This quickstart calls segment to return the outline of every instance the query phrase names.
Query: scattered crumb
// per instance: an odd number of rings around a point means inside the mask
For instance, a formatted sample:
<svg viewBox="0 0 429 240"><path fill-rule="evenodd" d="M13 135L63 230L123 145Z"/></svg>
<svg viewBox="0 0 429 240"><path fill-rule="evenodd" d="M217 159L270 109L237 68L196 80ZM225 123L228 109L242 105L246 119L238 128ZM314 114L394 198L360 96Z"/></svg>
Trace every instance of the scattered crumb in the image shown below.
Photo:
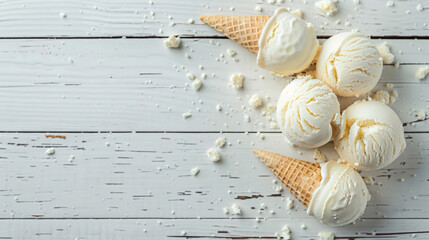
<svg viewBox="0 0 429 240"><path fill-rule="evenodd" d="M214 148L210 148L207 152L207 155L210 160L214 162L216 162L220 161L220 156L219 152L215 149Z"/></svg>
<svg viewBox="0 0 429 240"><path fill-rule="evenodd" d="M418 3L416 7L417 11L423 11L423 7L422 4L419 3L419 5Z"/></svg>
<svg viewBox="0 0 429 240"><path fill-rule="evenodd" d="M383 42L383 43L377 46L377 48L379 52L382 57L384 65L385 64L391 64L394 62L395 58L395 56L391 53L390 49L390 45L386 42Z"/></svg>
<svg viewBox="0 0 429 240"><path fill-rule="evenodd" d="M390 96L389 92L388 92L384 90L379 90L374 94L372 95L372 99L376 101L383 102L381 103L388 104L390 101Z"/></svg>
<svg viewBox="0 0 429 240"><path fill-rule="evenodd" d="M374 180L371 176L367 176L363 178L364 182L368 185L374 185Z"/></svg>
<svg viewBox="0 0 429 240"><path fill-rule="evenodd" d="M186 231L182 231L181 234L183 236L185 236L187 234Z"/></svg>
<svg viewBox="0 0 429 240"><path fill-rule="evenodd" d="M256 6L255 9L255 11L260 12L262 12L262 8L260 6Z"/></svg>
<svg viewBox="0 0 429 240"><path fill-rule="evenodd" d="M406 180L404 178L400 178L399 180L400 182L404 182Z"/></svg>
<svg viewBox="0 0 429 240"><path fill-rule="evenodd" d="M188 118L192 117L192 114L188 112L187 113L183 113L182 115L184 119L188 119Z"/></svg>
<svg viewBox="0 0 429 240"><path fill-rule="evenodd" d="M303 16L303 11L301 9L298 9L291 11L291 13L300 18L304 17Z"/></svg>
<svg viewBox="0 0 429 240"><path fill-rule="evenodd" d="M315 7L323 13L328 16L333 16L338 10L337 6L336 6L334 1L332 0L322 0L315 3Z"/></svg>
<svg viewBox="0 0 429 240"><path fill-rule="evenodd" d="M321 152L320 151L320 150L316 148L313 153L313 155L312 155L315 161L321 163L327 162L327 159L325 155Z"/></svg>
<svg viewBox="0 0 429 240"><path fill-rule="evenodd" d="M226 142L225 138L219 138L215 141L215 145L222 148L223 147L225 146Z"/></svg>
<svg viewBox="0 0 429 240"><path fill-rule="evenodd" d="M230 80L228 86L236 90L243 88L243 84L244 76L241 74L233 74L230 76Z"/></svg>
<svg viewBox="0 0 429 240"><path fill-rule="evenodd" d="M416 77L418 80L422 80L426 78L426 77L429 73L429 66L423 66L425 67L421 67L417 70Z"/></svg>
<svg viewBox="0 0 429 240"><path fill-rule="evenodd" d="M286 207L289 209L293 209L294 207L294 203L293 199L292 199L289 197L287 197L286 200Z"/></svg>
<svg viewBox="0 0 429 240"><path fill-rule="evenodd" d="M202 73L201 75L201 79L205 80L206 78L207 80L207 74L206 73Z"/></svg>
<svg viewBox="0 0 429 240"><path fill-rule="evenodd" d="M387 83L386 85L385 83L386 88L392 88L395 86L391 83Z"/></svg>
<svg viewBox="0 0 429 240"><path fill-rule="evenodd" d="M291 232L288 226L286 225L284 225L279 233L275 233L275 237L279 238L277 239L281 239L290 240L291 238Z"/></svg>
<svg viewBox="0 0 429 240"><path fill-rule="evenodd" d="M262 140L265 139L265 135L259 132L259 131L255 134Z"/></svg>
<svg viewBox="0 0 429 240"><path fill-rule="evenodd" d="M192 81L196 79L196 76L192 73L187 73L186 76L188 79Z"/></svg>
<svg viewBox="0 0 429 240"><path fill-rule="evenodd" d="M360 5L360 0L353 0L354 4L358 5L359 3Z"/></svg>
<svg viewBox="0 0 429 240"><path fill-rule="evenodd" d="M231 210L232 214L239 215L243 214L242 213L242 210L241 209L238 205L234 204L231 206Z"/></svg>
<svg viewBox="0 0 429 240"><path fill-rule="evenodd" d="M422 109L418 111L416 117L417 120L425 120L426 114L425 110Z"/></svg>
<svg viewBox="0 0 429 240"><path fill-rule="evenodd" d="M66 13L62 12L58 14L60 15L59 16L62 18L66 18L67 17Z"/></svg>
<svg viewBox="0 0 429 240"><path fill-rule="evenodd" d="M197 167L195 167L190 170L192 171L190 171L193 176L199 175L198 174L200 171L201 170Z"/></svg>
<svg viewBox="0 0 429 240"><path fill-rule="evenodd" d="M258 224L261 220L259 217L256 217L255 220Z"/></svg>
<svg viewBox="0 0 429 240"><path fill-rule="evenodd" d="M219 111L223 110L222 109L222 106L219 104L216 105L216 110Z"/></svg>
<svg viewBox="0 0 429 240"><path fill-rule="evenodd" d="M394 2L392 1L388 1L386 4L387 7L393 7L394 6Z"/></svg>
<svg viewBox="0 0 429 240"><path fill-rule="evenodd" d="M48 148L45 152L46 155L51 155L55 154L55 149L53 148Z"/></svg>
<svg viewBox="0 0 429 240"><path fill-rule="evenodd" d="M272 5L276 3L276 0L267 0L268 5L269 4L273 4Z"/></svg>
<svg viewBox="0 0 429 240"><path fill-rule="evenodd" d="M307 226L305 224L301 224L301 229L305 230L306 228L307 230Z"/></svg>
<svg viewBox="0 0 429 240"><path fill-rule="evenodd" d="M178 48L181 42L181 40L179 36L172 35L170 36L165 40L164 41L165 46L171 48Z"/></svg>
<svg viewBox="0 0 429 240"><path fill-rule="evenodd" d="M395 62L394 65L395 68L399 68L400 64L399 62Z"/></svg>
<svg viewBox="0 0 429 240"><path fill-rule="evenodd" d="M230 212L228 208L223 208L224 215L225 214L229 214Z"/></svg>
<svg viewBox="0 0 429 240"><path fill-rule="evenodd" d="M230 57L234 57L237 53L238 52L232 49L227 49L226 53L227 51L227 53Z"/></svg>
<svg viewBox="0 0 429 240"><path fill-rule="evenodd" d="M195 20L194 22L194 19L190 18L188 21L188 24L194 24Z"/></svg>
<svg viewBox="0 0 429 240"><path fill-rule="evenodd" d="M254 108L257 108L261 106L262 104L262 99L257 95L255 94L250 97L248 102L250 103L248 104Z"/></svg>
<svg viewBox="0 0 429 240"><path fill-rule="evenodd" d="M199 91L202 85L202 81L198 79L197 79L195 80L191 83L192 88L196 91Z"/></svg>
<svg viewBox="0 0 429 240"><path fill-rule="evenodd" d="M274 186L274 190L279 193L283 191L283 187L279 185L275 185L277 186Z"/></svg>
<svg viewBox="0 0 429 240"><path fill-rule="evenodd" d="M333 233L331 232L319 232L318 235L320 240L334 240L334 236L335 237Z"/></svg>
<svg viewBox="0 0 429 240"><path fill-rule="evenodd" d="M246 122L250 122L250 117L248 115L244 115L244 119Z"/></svg>

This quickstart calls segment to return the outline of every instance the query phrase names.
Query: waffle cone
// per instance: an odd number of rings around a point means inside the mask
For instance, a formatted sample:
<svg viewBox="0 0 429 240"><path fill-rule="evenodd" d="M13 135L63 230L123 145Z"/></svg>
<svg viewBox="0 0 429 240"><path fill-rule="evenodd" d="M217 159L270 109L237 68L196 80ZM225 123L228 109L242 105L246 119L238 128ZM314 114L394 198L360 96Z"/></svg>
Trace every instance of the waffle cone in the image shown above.
<svg viewBox="0 0 429 240"><path fill-rule="evenodd" d="M223 16L220 15L216 16L201 16L200 20L216 30L222 33L230 39L238 43L249 51L256 55L257 55L259 48L258 41L262 33L263 29L267 22L271 18L268 16Z"/></svg>
<svg viewBox="0 0 429 240"><path fill-rule="evenodd" d="M285 185L296 198L307 207L308 207L314 192L319 187L322 180L321 171L321 166L317 163L312 163L291 158L258 149L254 149L253 151L256 156L260 158Z"/></svg>

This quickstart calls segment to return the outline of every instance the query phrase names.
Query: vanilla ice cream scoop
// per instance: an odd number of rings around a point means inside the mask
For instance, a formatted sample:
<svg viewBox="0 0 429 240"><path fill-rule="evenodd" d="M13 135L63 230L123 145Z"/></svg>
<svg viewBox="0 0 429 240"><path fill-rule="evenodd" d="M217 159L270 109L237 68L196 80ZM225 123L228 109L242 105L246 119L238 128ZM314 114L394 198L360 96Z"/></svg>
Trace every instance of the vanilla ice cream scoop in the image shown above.
<svg viewBox="0 0 429 240"><path fill-rule="evenodd" d="M320 80L312 79L311 76L304 76L296 79L284 88L279 98L276 111L277 121L282 131L288 140L294 145L305 148L313 148L321 146L330 141L332 137L332 128L331 123L335 117L339 117L340 106L336 96L330 88Z"/></svg>
<svg viewBox="0 0 429 240"><path fill-rule="evenodd" d="M332 88L337 95L346 97L363 95L371 90L376 84L380 78L382 72L383 60L377 49L368 38L361 34L349 32L345 32L333 36L324 43L318 58L316 67L318 79L324 81L328 86Z"/></svg>
<svg viewBox="0 0 429 240"><path fill-rule="evenodd" d="M314 216L323 223L333 226L342 226L353 222L363 214L367 203L370 199L370 195L366 186L361 176L352 168L345 164L338 163L332 160L328 162L320 164L321 168L322 181L320 185L313 194L307 213Z"/></svg>
<svg viewBox="0 0 429 240"><path fill-rule="evenodd" d="M347 108L343 113L341 117L341 122L338 126L334 128L334 145L341 159L358 168L364 170L373 170L382 168L388 165L396 159L404 150L406 146L403 127L399 118L393 110L382 102L374 101L358 101Z"/></svg>
<svg viewBox="0 0 429 240"><path fill-rule="evenodd" d="M319 44L314 29L302 19L289 12L286 9L282 8L276 10L275 14L269 20L265 26L259 39L259 50L257 56L257 63L263 68L274 72L278 74L286 75L300 72L309 67L319 49Z"/></svg>

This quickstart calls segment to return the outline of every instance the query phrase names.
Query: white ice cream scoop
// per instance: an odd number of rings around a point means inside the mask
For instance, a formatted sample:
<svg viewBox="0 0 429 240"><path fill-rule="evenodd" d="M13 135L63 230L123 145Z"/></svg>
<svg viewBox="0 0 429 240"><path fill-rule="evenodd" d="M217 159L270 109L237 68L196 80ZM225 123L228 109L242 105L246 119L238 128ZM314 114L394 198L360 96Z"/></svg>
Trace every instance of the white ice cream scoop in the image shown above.
<svg viewBox="0 0 429 240"><path fill-rule="evenodd" d="M265 26L259 39L259 51L257 55L257 61L258 65L265 69L272 71L278 74L286 75L300 72L308 68L319 50L319 44L313 27L300 18L289 12L286 9L282 8L275 11L275 14L270 19Z"/></svg>
<svg viewBox="0 0 429 240"><path fill-rule="evenodd" d="M376 84L380 78L383 66L383 61L377 49L368 38L361 34L349 32L344 32L333 36L326 41L323 45L318 58L316 67L317 73L317 78L325 82L328 86L332 88L337 95L346 97L363 95L371 90Z"/></svg>
<svg viewBox="0 0 429 240"><path fill-rule="evenodd" d="M334 141L335 147L341 159L359 169L366 170L373 170L382 168L388 165L396 159L404 150L406 145L402 123L396 113L389 107L383 103L376 101L358 101L347 108L343 113L341 117L341 122L338 126L334 128Z"/></svg>
<svg viewBox="0 0 429 240"><path fill-rule="evenodd" d="M331 123L335 117L339 117L340 110L340 106L336 96L330 88L320 80L313 79L309 76L304 76L296 79L284 88L280 95L276 110L277 120L280 128L290 143L299 147L308 148L313 148L321 146L330 141L332 137L332 128Z"/></svg>
<svg viewBox="0 0 429 240"><path fill-rule="evenodd" d="M313 215L323 223L334 226L342 226L353 222L363 214L367 203L370 199L370 195L366 186L361 176L352 168L345 164L338 163L332 160L328 162L320 164L321 168L322 180L320 185L314 193L307 211L308 215Z"/></svg>

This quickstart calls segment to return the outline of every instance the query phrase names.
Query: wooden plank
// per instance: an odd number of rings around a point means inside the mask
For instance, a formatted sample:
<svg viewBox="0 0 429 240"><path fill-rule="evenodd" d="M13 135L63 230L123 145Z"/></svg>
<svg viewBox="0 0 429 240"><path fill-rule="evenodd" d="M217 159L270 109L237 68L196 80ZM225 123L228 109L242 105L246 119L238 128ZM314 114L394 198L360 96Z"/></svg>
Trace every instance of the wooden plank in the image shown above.
<svg viewBox="0 0 429 240"><path fill-rule="evenodd" d="M193 219L162 219L158 220L146 219L104 219L54 220L3 220L0 226L0 239L53 239L57 240L86 239L102 240L119 239L135 240L140 239L275 239L274 234L280 231L284 225L288 225L292 233L292 239L318 239L317 234L323 231L331 231L335 233L336 239L381 239L385 240L402 239L427 239L429 235L428 226L429 220L425 219L413 220L396 220L392 219L376 220L368 220L356 224L351 227L335 228L327 227L311 221L306 221L307 229L303 230L300 225L304 222L288 219L269 219L256 223L254 219L224 219L220 220L204 219L199 220Z"/></svg>
<svg viewBox="0 0 429 240"><path fill-rule="evenodd" d="M85 39L59 40L40 40L2 40L0 47L0 75L2 76L0 101L8 104L1 104L0 131L271 131L267 122L261 115L261 110L249 109L247 101L248 96L257 93L262 97L267 96L272 98L270 102L274 104L280 91L292 78L275 77L255 65L255 57L227 39L214 40L212 45L210 39L184 40L182 49L166 49L162 39L107 39L91 40ZM395 88L399 93L398 102L392 105L404 123L408 123L416 121L415 113L409 114L413 110L427 109L427 94L429 86L426 81L417 81L414 75L418 68L429 62L429 55L417 49L426 47L429 40L390 40L393 51L401 65L398 69L390 65L384 67L384 72L377 89L385 89L385 83L393 83ZM197 92L184 85L192 82L186 78L187 72L193 72L198 78L203 72L208 75L201 90ZM245 74L244 90L238 91L227 87L230 75L237 72ZM428 120L416 122L414 126L408 125L406 131L428 131ZM229 48L237 50L237 63L225 53ZM191 111L193 115L190 119L183 119L182 114ZM341 100L345 107L356 99ZM243 117L246 114L250 116L251 122L246 122ZM215 111L218 104L224 108L221 112ZM185 53L191 54L190 60L184 57ZM198 69L199 64L203 66L203 70ZM225 54L223 59L219 54Z"/></svg>
<svg viewBox="0 0 429 240"><path fill-rule="evenodd" d="M267 133L263 141L255 134L231 133L227 134L211 133L151 133L78 134L50 133L8 133L0 135L0 173L2 177L0 186L0 201L4 209L0 213L0 218L182 218L219 218L226 219L232 216L224 214L223 209L237 203L243 210L242 218L287 218L304 220L313 223L312 217L307 216L304 206L295 200L295 208L291 210L286 209L284 199L291 196L287 189L280 193L275 190L273 182L274 176L267 167L252 155L252 148L258 148L305 160L312 161L313 148L308 150L290 147L285 141L282 135L277 133ZM407 134L407 149L388 169L364 173L365 176L373 176L378 184L369 187L372 198L363 217L364 219L405 218L428 218L429 190L428 186L429 172L429 134ZM215 140L222 135L231 144L219 150L222 162L215 164L206 157L207 148L214 147ZM330 144L320 149L331 159L337 158ZM189 170L198 166L201 172L194 177ZM55 155L44 154L48 148L55 148ZM262 202L268 207L263 210L259 207ZM399 181L403 177L404 182Z"/></svg>
<svg viewBox="0 0 429 240"><path fill-rule="evenodd" d="M184 36L221 36L217 32L202 24L199 20L200 15L272 15L274 10L280 7L289 7L293 9L302 9L306 20L313 23L319 35L331 35L340 31L349 31L353 29L358 29L365 34L381 36L429 36L427 8L421 12L417 12L416 5L422 2L417 0L407 1L396 1L394 7L386 7L386 1L376 1L362 0L360 5L356 5L351 1L342 1L338 3L339 12L332 17L327 17L320 13L314 6L314 1L287 1L282 4L271 5L264 1L237 0L233 2L226 0L211 1L199 0L185 0L181 1L163 0L153 0L153 6L147 1L134 0L119 1L104 0L93 2L81 0L62 1L54 0L23 0L19 1L3 1L0 5L0 37L69 37L116 36L166 36L170 34L180 34ZM255 6L260 6L264 10L260 13L255 11ZM195 24L187 24L190 18L195 19ZM230 11L233 6L235 11ZM174 22L175 26L169 26ZM340 20L339 24L335 23Z"/></svg>

